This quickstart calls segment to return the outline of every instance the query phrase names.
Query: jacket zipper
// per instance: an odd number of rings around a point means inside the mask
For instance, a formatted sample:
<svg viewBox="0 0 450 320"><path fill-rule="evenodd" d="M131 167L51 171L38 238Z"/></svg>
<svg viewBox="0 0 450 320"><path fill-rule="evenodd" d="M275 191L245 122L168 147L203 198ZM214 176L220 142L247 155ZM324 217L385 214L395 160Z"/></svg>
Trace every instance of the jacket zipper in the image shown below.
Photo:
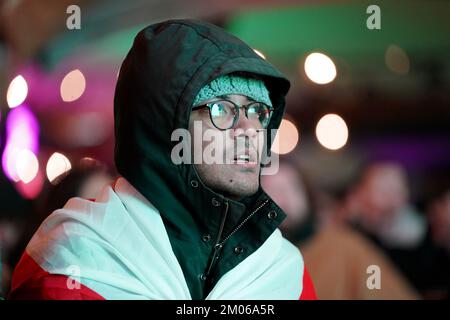
<svg viewBox="0 0 450 320"><path fill-rule="evenodd" d="M224 243L235 233L257 212L270 201L267 199L253 211L236 227L221 241L220 241L228 211L228 202L225 202L226 207L220 227L218 236L216 242L214 246L214 251L213 256L210 262L205 276L208 277L212 268L217 260L218 260L220 251L223 247Z"/></svg>
<svg viewBox="0 0 450 320"><path fill-rule="evenodd" d="M226 241L236 232L257 212L269 202L269 200L267 199L260 205L249 215L234 229L233 230L227 237L225 237L221 243L222 247L225 242Z"/></svg>
<svg viewBox="0 0 450 320"><path fill-rule="evenodd" d="M223 231L228 212L228 209L229 205L227 201L225 201L225 209L221 222L219 229L219 231L216 242L214 246L214 251L205 275L207 277L208 277L212 268L215 263L215 262L219 257L219 253L222 247L222 243L220 241Z"/></svg>

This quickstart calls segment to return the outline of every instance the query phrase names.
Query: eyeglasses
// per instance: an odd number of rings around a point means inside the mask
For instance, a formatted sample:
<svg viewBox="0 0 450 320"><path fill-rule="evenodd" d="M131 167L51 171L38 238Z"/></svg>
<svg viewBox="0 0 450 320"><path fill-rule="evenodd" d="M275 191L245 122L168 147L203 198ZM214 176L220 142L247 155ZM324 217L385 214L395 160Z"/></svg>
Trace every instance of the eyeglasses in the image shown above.
<svg viewBox="0 0 450 320"><path fill-rule="evenodd" d="M270 121L271 115L272 117L273 108L261 102L252 102L246 105L240 106L232 101L224 99L220 100L214 101L205 104L193 107L191 111L208 108L211 121L216 128L220 130L225 130L233 128L236 124L239 118L239 109L244 107L246 116L256 129L266 129Z"/></svg>

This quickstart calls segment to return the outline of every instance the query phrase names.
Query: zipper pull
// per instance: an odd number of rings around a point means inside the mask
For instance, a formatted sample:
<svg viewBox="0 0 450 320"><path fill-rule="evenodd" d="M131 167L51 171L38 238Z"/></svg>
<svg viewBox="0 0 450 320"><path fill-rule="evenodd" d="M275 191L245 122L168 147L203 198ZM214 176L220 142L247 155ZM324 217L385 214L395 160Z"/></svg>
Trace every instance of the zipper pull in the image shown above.
<svg viewBox="0 0 450 320"><path fill-rule="evenodd" d="M212 257L207 271L205 275L207 277L208 277L212 268L216 261L217 260L219 259L219 255L221 250L223 246L221 243L219 243L214 246L214 252Z"/></svg>

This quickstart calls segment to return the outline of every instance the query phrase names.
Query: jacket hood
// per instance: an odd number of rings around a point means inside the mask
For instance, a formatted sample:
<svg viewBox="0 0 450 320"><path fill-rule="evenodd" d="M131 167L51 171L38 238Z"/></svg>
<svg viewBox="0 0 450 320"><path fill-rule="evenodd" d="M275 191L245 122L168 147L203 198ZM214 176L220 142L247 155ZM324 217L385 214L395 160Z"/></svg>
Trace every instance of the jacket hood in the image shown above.
<svg viewBox="0 0 450 320"><path fill-rule="evenodd" d="M197 174L193 164L175 165L171 159L171 151L178 141L171 141L172 132L179 128L187 129L192 105L197 94L203 86L219 76L239 71L257 75L263 79L269 91L274 110L268 129L277 129L285 111L285 96L289 89L290 83L275 67L259 56L246 44L217 26L204 22L192 20L171 20L149 26L139 32L121 67L114 98L115 136L115 161L118 172L124 177L152 203L160 212L171 239L177 238L181 243L197 241L200 235L207 233L214 236L219 228L221 205L225 201L229 202L230 213L225 229L229 231L247 211L251 210L268 197L261 188L255 195L239 201L233 201L215 192L203 184ZM269 208L281 212L268 228L275 229L285 216L274 202L270 201ZM190 249L180 248L173 240L174 252ZM191 254L196 254L194 245Z"/></svg>

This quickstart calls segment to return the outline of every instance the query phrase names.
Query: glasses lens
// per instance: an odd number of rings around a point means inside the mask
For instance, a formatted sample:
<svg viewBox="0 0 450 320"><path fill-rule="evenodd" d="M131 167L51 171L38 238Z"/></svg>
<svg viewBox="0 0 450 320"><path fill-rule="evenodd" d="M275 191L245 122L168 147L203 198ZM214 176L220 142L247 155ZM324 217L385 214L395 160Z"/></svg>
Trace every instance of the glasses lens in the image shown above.
<svg viewBox="0 0 450 320"><path fill-rule="evenodd" d="M226 129L230 128L233 124L234 119L235 115L235 109L234 105L230 102L226 101L216 101L209 104L211 118L213 123L217 128L222 129Z"/></svg>
<svg viewBox="0 0 450 320"><path fill-rule="evenodd" d="M257 127L267 128L268 125L270 120L271 115L271 111L269 107L266 105L262 103L254 103L250 105L249 104L247 112L247 116L249 120L254 122Z"/></svg>

